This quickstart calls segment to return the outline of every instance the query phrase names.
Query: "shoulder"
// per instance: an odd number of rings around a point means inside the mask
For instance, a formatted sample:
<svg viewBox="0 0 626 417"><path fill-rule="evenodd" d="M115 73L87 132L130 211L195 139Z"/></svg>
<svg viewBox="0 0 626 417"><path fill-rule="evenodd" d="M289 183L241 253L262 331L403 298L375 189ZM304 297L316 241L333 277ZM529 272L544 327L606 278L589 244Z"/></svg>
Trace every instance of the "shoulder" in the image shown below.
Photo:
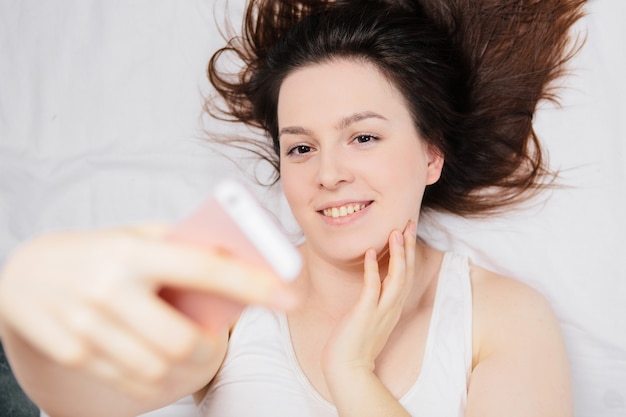
<svg viewBox="0 0 626 417"><path fill-rule="evenodd" d="M475 266L470 267L473 307L473 359L468 398L467 416L488 416L495 415L572 416L572 396L567 355L558 320L545 297L537 291L524 283L505 277Z"/></svg>
<svg viewBox="0 0 626 417"><path fill-rule="evenodd" d="M508 316L508 314L519 316L520 315L553 315L552 310L545 297L536 290L523 282L513 279L504 276L477 266L470 263L470 272L475 312L478 313L485 312L492 313L497 311Z"/></svg>
<svg viewBox="0 0 626 417"><path fill-rule="evenodd" d="M543 333L560 332L558 322L552 309L545 297L536 290L521 282L495 273L471 264L470 271L472 288L473 312L474 359L484 356L493 350L500 348L514 349L514 340L523 337L530 337L534 339Z"/></svg>

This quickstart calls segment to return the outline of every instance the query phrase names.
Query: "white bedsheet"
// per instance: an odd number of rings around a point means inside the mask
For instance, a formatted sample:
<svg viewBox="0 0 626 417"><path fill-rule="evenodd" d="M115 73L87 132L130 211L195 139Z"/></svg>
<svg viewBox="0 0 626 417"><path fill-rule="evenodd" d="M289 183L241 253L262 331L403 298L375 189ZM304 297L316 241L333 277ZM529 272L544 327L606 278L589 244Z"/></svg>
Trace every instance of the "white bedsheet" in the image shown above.
<svg viewBox="0 0 626 417"><path fill-rule="evenodd" d="M48 230L104 226L151 220L174 221L193 209L205 196L217 178L228 175L241 176L240 171L202 142L202 94L209 90L203 73L209 56L222 42L214 22L223 22L223 1L86 0L76 1L0 0L0 263L24 240ZM536 128L550 152L551 165L562 170L561 182L568 185L551 193L538 204L510 215L482 220L464 220L443 215L423 220L419 233L436 247L469 253L477 263L529 283L550 298L561 322L573 370L576 417L626 417L626 139L626 28L623 24L626 2L619 0L590 0L587 17L576 27L587 34L587 43L571 65L572 72L562 93L562 109L546 105L537 115ZM295 232L292 221L278 192L254 188L258 195ZM195 415L190 399L154 413L162 417ZM230 0L232 20L238 22L243 2ZM206 127L216 130L232 128L204 118Z"/></svg>

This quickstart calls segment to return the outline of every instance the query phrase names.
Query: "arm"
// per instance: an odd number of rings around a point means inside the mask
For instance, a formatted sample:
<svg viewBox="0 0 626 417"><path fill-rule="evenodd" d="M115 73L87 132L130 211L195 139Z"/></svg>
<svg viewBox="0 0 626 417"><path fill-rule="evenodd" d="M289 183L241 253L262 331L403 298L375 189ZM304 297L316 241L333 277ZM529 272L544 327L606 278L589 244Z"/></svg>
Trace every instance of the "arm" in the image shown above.
<svg viewBox="0 0 626 417"><path fill-rule="evenodd" d="M355 416L370 417L409 417L409 415L399 402L382 383L378 377L371 371L365 368L354 369L349 372L338 372L333 376L327 375L327 381L332 394L335 405L338 411L338 415L342 417Z"/></svg>
<svg viewBox="0 0 626 417"><path fill-rule="evenodd" d="M534 290L518 282L500 277L479 268L473 268L472 276L474 313L474 368L470 380L466 416L471 417L494 417L498 416L519 417L573 417L573 404L568 362L558 322L546 300Z"/></svg>
<svg viewBox="0 0 626 417"><path fill-rule="evenodd" d="M136 384L131 382L132 374L126 382L117 381L115 377L108 378L91 374L94 369L83 369L84 363L70 364L57 362L36 349L12 329L5 328L3 332L3 342L7 348L11 364L20 384L32 400L51 417L94 416L135 416L168 405L205 385L215 372L225 350L225 344L213 346L211 354L207 353L204 359L196 362L187 358L182 358L175 364L171 364L168 375L152 380L146 380Z"/></svg>
<svg viewBox="0 0 626 417"><path fill-rule="evenodd" d="M390 254L390 264L388 274L381 283L375 252L371 249L366 252L365 261L364 286L359 300L353 309L344 319L335 330L324 349L322 360L322 370L340 417L356 416L361 417L376 416L397 417L409 415L398 401L382 383L375 373L375 360L381 352L399 319L410 288L414 283L415 224L411 222L402 235L396 231L391 234L389 242Z"/></svg>
<svg viewBox="0 0 626 417"><path fill-rule="evenodd" d="M0 329L9 360L21 385L32 399L53 417L94 416L132 416L164 405L200 389L210 381L224 357L227 341L227 329L210 333L179 313L157 295L163 286L199 291L214 292L243 303L256 303L280 307L276 295L284 289L279 279L264 272L247 268L222 256L203 250L171 242L163 238L166 229L146 228L108 230L84 233L60 233L39 238L25 245L10 258L0 274Z"/></svg>

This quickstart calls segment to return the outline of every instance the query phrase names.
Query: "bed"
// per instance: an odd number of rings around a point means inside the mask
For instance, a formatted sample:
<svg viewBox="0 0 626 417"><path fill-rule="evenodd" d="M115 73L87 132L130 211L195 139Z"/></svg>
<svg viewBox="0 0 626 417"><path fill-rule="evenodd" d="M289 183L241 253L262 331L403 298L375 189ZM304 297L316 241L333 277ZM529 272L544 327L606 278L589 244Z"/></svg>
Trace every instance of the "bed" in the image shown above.
<svg viewBox="0 0 626 417"><path fill-rule="evenodd" d="M259 187L250 178L265 175L267 167L260 165L242 171L235 161L245 157L227 150L230 160L205 141L204 129L228 133L232 128L202 115L202 98L209 90L204 68L212 52L223 43L217 27L227 15L238 23L244 2L220 0L192 1L70 1L2 0L0 8L0 263L24 240L50 230L91 228L155 220L173 222L200 204L219 177L230 176L241 178L284 224L294 238L298 231L278 190ZM590 0L586 15L574 29L588 38L582 50L570 64L571 74L562 80L561 107L543 103L536 116L535 127L548 150L551 167L560 170L562 186L517 211L495 217L468 220L446 215L427 215L420 224L420 235L434 246L469 254L476 263L523 281L541 291L554 306L564 333L572 369L576 417L626 417L626 164L626 28L621 21L626 14L626 2L615 0ZM190 397L148 415L154 417L188 417L196 415Z"/></svg>

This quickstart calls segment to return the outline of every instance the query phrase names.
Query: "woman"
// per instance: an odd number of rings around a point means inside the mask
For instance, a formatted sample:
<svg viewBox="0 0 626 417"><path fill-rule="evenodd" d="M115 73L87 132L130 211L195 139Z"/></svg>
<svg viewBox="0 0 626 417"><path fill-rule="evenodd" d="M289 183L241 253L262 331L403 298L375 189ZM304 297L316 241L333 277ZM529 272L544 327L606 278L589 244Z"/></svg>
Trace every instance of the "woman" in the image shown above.
<svg viewBox="0 0 626 417"><path fill-rule="evenodd" d="M16 373L30 396L52 416L135 415L195 391L203 415L366 415L566 416L572 413L567 361L557 322L543 298L525 286L475 266L462 256L438 251L416 240L416 227L422 209L442 209L461 214L485 214L525 199L540 187L546 175L530 120L535 106L561 68L567 29L579 14L580 2L492 5L450 4L450 11L436 7L438 3L378 2L297 3L261 1L249 5L244 36L214 56L209 69L212 82L226 102L226 116L263 129L271 138L286 198L306 238L300 249L305 265L297 281L287 289L274 277L224 258L163 240L167 228L155 226L43 237L25 246L6 265L0 287L1 334ZM158 289L166 284L194 291L211 291L256 306L247 308L229 329L209 335L157 298ZM236 51L245 68L235 81L217 70L222 52ZM545 46L519 41L528 33L540 33ZM512 26L509 11L520 13ZM509 54L513 42L520 56Z"/></svg>

